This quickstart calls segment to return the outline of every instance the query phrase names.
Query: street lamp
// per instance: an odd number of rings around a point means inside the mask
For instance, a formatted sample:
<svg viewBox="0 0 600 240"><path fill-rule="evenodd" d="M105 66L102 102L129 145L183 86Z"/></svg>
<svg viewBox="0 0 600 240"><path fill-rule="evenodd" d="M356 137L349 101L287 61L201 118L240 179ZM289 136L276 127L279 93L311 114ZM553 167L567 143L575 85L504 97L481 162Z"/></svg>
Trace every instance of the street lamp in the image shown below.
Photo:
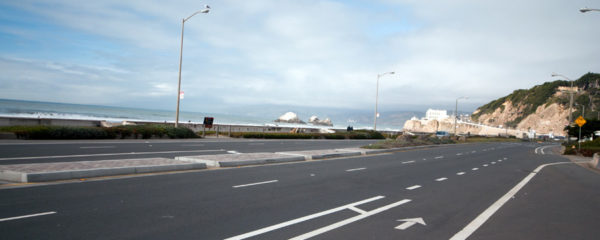
<svg viewBox="0 0 600 240"><path fill-rule="evenodd" d="M389 74L395 74L395 72L384 72L386 73L378 74L377 77L376 94L375 114L374 119L374 131L376 131L377 119L379 114L378 113L378 94L379 78L382 76Z"/></svg>
<svg viewBox="0 0 600 240"><path fill-rule="evenodd" d="M179 72L178 82L177 99L176 116L175 123L175 127L178 127L179 113L181 86L181 81L182 61L183 44L184 34L184 26L185 22L194 16L200 13L207 13L211 10L209 5L205 5L205 8L201 10L194 13L188 17L182 19L181 43L180 50Z"/></svg>
<svg viewBox="0 0 600 240"><path fill-rule="evenodd" d="M469 98L465 96L461 96L463 97L460 97L456 99L455 110L454 119L455 117L454 126L454 135L457 136L457 121L458 115L457 110L458 100L463 99L467 99Z"/></svg>
<svg viewBox="0 0 600 240"><path fill-rule="evenodd" d="M589 8L585 7L587 8L582 8L579 10L581 13L585 13L591 11L600 11L600 9L593 9Z"/></svg>
<svg viewBox="0 0 600 240"><path fill-rule="evenodd" d="M552 73L551 76L554 77L562 77L566 79L571 82L571 87L569 91L570 92L570 96L569 113L568 119L569 121L569 126L572 122L572 115L573 97L573 80L563 75L555 73ZM570 142L569 136L567 139L567 142Z"/></svg>

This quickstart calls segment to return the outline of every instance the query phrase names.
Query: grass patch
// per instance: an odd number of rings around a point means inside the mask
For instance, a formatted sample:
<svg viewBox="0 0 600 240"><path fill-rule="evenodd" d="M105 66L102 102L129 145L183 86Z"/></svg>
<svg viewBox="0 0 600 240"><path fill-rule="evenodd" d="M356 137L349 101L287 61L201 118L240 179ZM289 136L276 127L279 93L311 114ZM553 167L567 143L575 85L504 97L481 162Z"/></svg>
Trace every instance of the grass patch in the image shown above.
<svg viewBox="0 0 600 240"><path fill-rule="evenodd" d="M139 125L119 126L106 128L98 127L77 127L55 126L18 126L0 127L0 131L5 132L11 132L21 139L37 139L41 140L50 139L113 139L136 138L148 139L154 137L161 138L165 137L174 138L194 138L198 137L194 132L187 128L183 127L176 128L168 125L148 124L150 125Z"/></svg>

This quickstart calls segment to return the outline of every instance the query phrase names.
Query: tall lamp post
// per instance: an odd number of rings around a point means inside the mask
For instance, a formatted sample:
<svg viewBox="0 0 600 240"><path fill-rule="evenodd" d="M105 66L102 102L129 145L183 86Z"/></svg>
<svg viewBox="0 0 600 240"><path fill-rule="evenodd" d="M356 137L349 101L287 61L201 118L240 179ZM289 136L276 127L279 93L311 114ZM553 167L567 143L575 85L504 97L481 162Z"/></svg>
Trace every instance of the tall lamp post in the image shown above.
<svg viewBox="0 0 600 240"><path fill-rule="evenodd" d="M178 80L177 97L176 117L175 122L175 127L178 127L179 113L181 86L181 82L182 62L183 42L184 36L184 28L185 22L194 16L200 13L208 13L210 10L210 6L206 5L205 4L205 8L201 10L194 13L188 17L182 19L181 43L180 47L179 72Z"/></svg>
<svg viewBox="0 0 600 240"><path fill-rule="evenodd" d="M581 13L585 13L591 11L599 11L600 13L600 9L595 9L589 8L585 7L587 8L582 8L579 10Z"/></svg>
<svg viewBox="0 0 600 240"><path fill-rule="evenodd" d="M465 96L461 96L463 97L460 97L456 99L455 110L454 119L455 117L454 122L454 135L457 136L457 124L458 114L457 112L458 100L463 99L467 99L469 98Z"/></svg>
<svg viewBox="0 0 600 240"><path fill-rule="evenodd" d="M572 121L572 115L573 97L573 80L561 74L553 73L550 75L553 77L562 77L570 81L571 85L569 92L570 92L570 96L569 113L568 118L569 124L567 125L571 125ZM570 142L570 139L568 135L567 138L567 142Z"/></svg>
<svg viewBox="0 0 600 240"><path fill-rule="evenodd" d="M395 72L384 72L386 73L378 74L377 77L376 94L375 114L374 117L374 131L376 131L377 119L379 114L378 113L378 91L379 81L380 77L389 74L395 74Z"/></svg>

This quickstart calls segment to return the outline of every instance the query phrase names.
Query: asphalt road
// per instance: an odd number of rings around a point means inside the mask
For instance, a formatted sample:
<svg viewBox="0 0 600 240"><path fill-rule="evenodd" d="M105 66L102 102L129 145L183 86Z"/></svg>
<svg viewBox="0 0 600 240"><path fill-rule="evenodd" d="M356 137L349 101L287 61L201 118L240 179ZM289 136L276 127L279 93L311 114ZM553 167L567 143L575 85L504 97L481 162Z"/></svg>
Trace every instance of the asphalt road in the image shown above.
<svg viewBox="0 0 600 240"><path fill-rule="evenodd" d="M236 151L241 153L307 150L328 149L358 147L377 142L377 140L259 140L237 139L188 139L184 140L116 140L94 141L8 141L0 142L0 164L11 164L57 162L102 160L158 157L173 158L177 156L213 154L223 154L229 151Z"/></svg>
<svg viewBox="0 0 600 240"><path fill-rule="evenodd" d="M0 232L3 239L242 239L289 239L295 237L317 239L450 239L476 219L482 223L466 236L470 239L595 239L600 235L597 224L600 220L600 174L570 163L545 166L537 171L533 178L486 219L478 218L498 201L542 164L568 162L565 158L550 153L550 146L540 150L540 145L502 143L497 144L464 144L370 156L365 156L296 163L169 174L0 189Z"/></svg>

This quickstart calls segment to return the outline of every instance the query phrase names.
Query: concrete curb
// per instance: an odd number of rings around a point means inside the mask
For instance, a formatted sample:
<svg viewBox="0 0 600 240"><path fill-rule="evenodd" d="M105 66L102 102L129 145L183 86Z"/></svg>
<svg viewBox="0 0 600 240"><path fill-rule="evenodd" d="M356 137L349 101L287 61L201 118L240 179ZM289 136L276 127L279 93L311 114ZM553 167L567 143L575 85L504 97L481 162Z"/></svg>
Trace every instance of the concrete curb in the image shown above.
<svg viewBox="0 0 600 240"><path fill-rule="evenodd" d="M233 167L254 165L258 165L276 163L280 163L301 161L305 161L307 159L303 156L282 156L285 154L277 154L282 157L272 157L251 159L241 160L230 160L208 159L216 156L224 156L222 157L231 156L228 154L220 154L218 155L209 155L187 156L183 156L175 157L175 160L193 162L206 164L206 166L215 168L220 167Z"/></svg>
<svg viewBox="0 0 600 240"><path fill-rule="evenodd" d="M599 170L600 170L600 164L599 166L600 158L600 154L596 153L594 153L592 160L588 163L589 167Z"/></svg>
<svg viewBox="0 0 600 240"><path fill-rule="evenodd" d="M186 163L184 164L158 165L136 166L127 167L105 168L75 170L63 171L41 172L35 172L31 173L5 170L0 172L0 179L3 180L15 182L40 182L62 180L97 177L121 175L131 174L148 173L170 171L176 171L198 169L207 169L206 165L202 163Z"/></svg>

